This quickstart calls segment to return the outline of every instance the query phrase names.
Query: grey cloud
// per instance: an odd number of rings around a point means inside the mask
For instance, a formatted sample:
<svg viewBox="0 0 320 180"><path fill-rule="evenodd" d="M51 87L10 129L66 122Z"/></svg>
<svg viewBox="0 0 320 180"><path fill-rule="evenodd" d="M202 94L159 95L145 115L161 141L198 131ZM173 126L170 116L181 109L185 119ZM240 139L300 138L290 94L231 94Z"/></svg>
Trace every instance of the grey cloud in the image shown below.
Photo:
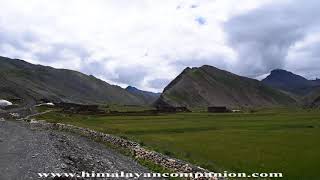
<svg viewBox="0 0 320 180"><path fill-rule="evenodd" d="M287 65L287 68L304 76L310 79L320 78L320 46L319 41L310 44L306 47L296 50L297 52L302 54L295 57L296 56L290 58L290 64Z"/></svg>
<svg viewBox="0 0 320 180"><path fill-rule="evenodd" d="M204 17L200 16L196 18L195 21L200 25L204 25L208 22L207 21Z"/></svg>
<svg viewBox="0 0 320 180"><path fill-rule="evenodd" d="M81 59L82 63L81 64L80 70L85 73L100 76L113 81L119 83L127 84L139 87L144 78L147 74L147 70L142 67L134 67L120 66L119 68L113 69L118 77L110 77L110 72L107 72L103 65L110 59L98 59L98 62L87 63L87 61L91 56L91 52L84 47L80 44L75 44L66 42L62 43L43 44L40 39L34 34L30 32L22 32L16 33L8 32L4 30L0 29L0 45L9 45L19 51L19 53L23 52L30 53L32 52L33 60L37 60L41 64L46 65L72 59L66 59L66 55L69 54ZM39 45L48 46L46 51L33 52L30 46L27 46L29 42ZM20 58L18 53L16 58ZM1 54L1 48L0 51Z"/></svg>
<svg viewBox="0 0 320 180"><path fill-rule="evenodd" d="M189 7L192 8L195 9L193 8L198 8L198 5L194 4Z"/></svg>
<svg viewBox="0 0 320 180"><path fill-rule="evenodd" d="M300 49L296 50L299 52L307 54L310 58L319 59L320 62L320 45L319 41L317 42L315 42L306 47L304 47Z"/></svg>
<svg viewBox="0 0 320 180"><path fill-rule="evenodd" d="M163 78L159 79L155 79L148 82L148 84L151 88L158 89L163 89L161 88L165 87L170 83L171 79L166 79Z"/></svg>
<svg viewBox="0 0 320 180"><path fill-rule="evenodd" d="M115 69L115 71L118 76L118 77L110 79L112 81L121 83L126 84L137 87L141 87L140 86L144 78L148 73L146 68L137 66L136 67L132 66L128 67L129 66L123 66L125 67L120 67Z"/></svg>
<svg viewBox="0 0 320 180"><path fill-rule="evenodd" d="M289 48L297 42L303 39L314 27L320 25L317 21L320 17L320 13L317 8L320 7L320 1L315 0L301 1L297 0L284 4L276 4L265 6L232 18L223 25L228 37L229 44L239 53L239 61L235 68L239 73L251 76L257 76L266 73L275 68L284 68L286 65L286 56L287 58Z"/></svg>
<svg viewBox="0 0 320 180"><path fill-rule="evenodd" d="M41 41L40 37L39 37L35 34L29 31L23 31L18 33L10 32L7 31L3 29L0 29L0 46L3 45L9 45L19 51L29 53L33 52L32 46L30 46L30 42L41 46L48 46L49 51L39 52L34 52L32 55L37 59L33 59L45 64L61 60L64 60L65 50L81 58L82 59L88 58L90 56L90 52L83 47L79 44L75 44L64 42L66 43L59 43L43 44Z"/></svg>
<svg viewBox="0 0 320 180"><path fill-rule="evenodd" d="M44 52L40 52L34 53L34 55L39 61L44 62L54 62L58 60L63 60L65 55L65 51L69 51L68 52L73 54L82 59L86 59L90 57L90 52L85 48L80 45L76 44L64 43L58 43L54 44L50 44L49 47L49 51Z"/></svg>
<svg viewBox="0 0 320 180"><path fill-rule="evenodd" d="M211 65L221 69L229 69L228 65L228 61L226 57L217 55L212 55L211 57L205 58L199 58L195 57L193 58L191 57L187 59L181 59L173 60L170 65L171 65L175 66L178 70L179 72L183 70L184 68L189 67L199 67L203 65Z"/></svg>
<svg viewBox="0 0 320 180"><path fill-rule="evenodd" d="M91 63L90 63L86 65L81 67L81 71L89 75L104 76L106 77L104 78L108 78L108 75L106 71L102 62L93 62ZM104 62L108 61L107 58Z"/></svg>
<svg viewBox="0 0 320 180"><path fill-rule="evenodd" d="M0 28L0 45L9 45L16 48L17 49L25 51L29 50L29 48L27 45L27 43L38 41L38 39L36 35L31 32L27 31L26 31L19 33L9 32L5 30Z"/></svg>
<svg viewBox="0 0 320 180"><path fill-rule="evenodd" d="M86 73L87 74L103 76L105 78L114 82L125 84L141 88L141 85L144 79L148 74L148 70L144 67L121 67L115 68L115 71L116 77L110 76L109 72L106 72L106 71L102 63L104 63L109 60L107 59L102 62L94 62L89 64L81 69L81 71ZM172 79L167 79L163 78L165 79L158 79L152 80L147 82L149 88L160 89L161 89L167 85L171 80Z"/></svg>
<svg viewBox="0 0 320 180"><path fill-rule="evenodd" d="M239 58L232 61L228 61L229 54L222 52L212 51L196 46L203 46L208 44L208 42L201 43L198 39L190 37L190 39L194 39L190 45L192 51L188 52L188 48L177 55L180 59L171 58L170 52L156 52L155 55L163 55L162 59L168 64L168 68L165 66L158 67L156 63L150 70L142 66L136 65L127 66L124 64L128 55L130 56L131 50L123 57L117 57L117 48L114 52L112 47L116 48L123 47L116 42L108 43L104 45L100 45L101 42L97 42L97 46L105 47L110 47L110 51L106 52L102 52L95 50L97 52L90 52L86 47L92 43L85 44L76 39L72 39L63 35L56 31L55 37L61 37L69 42L42 44L46 39L41 39L41 33L31 32L24 25L19 28L15 28L16 32L5 30L5 27L10 27L10 24L5 24L0 22L0 45L9 45L17 50L17 55L29 57L30 53L36 62L46 65L62 63L66 58L66 52L72 54L71 58L75 57L81 59L79 70L87 74L92 74L112 81L121 84L127 84L139 87L144 85L143 79L154 79L154 71L159 68L174 70L178 73L188 66L197 67L208 64L240 74L255 77L268 73L271 69L278 68L287 68L308 77L320 77L319 66L320 49L319 42L297 50L302 52L303 56L295 57L288 59L288 54L291 47L308 35L320 32L319 24L320 14L319 8L320 4L320 0L289 0L288 3L273 3L231 18L224 24L223 28L227 35L229 44L235 51L239 53ZM213 24L211 16L205 12L197 13L201 7L197 4L177 5L176 9L186 10L194 13L187 23L193 23L204 24L207 26L202 26L204 31L196 31L196 33L206 33L206 28ZM170 81L164 72L164 77L147 82L148 87L156 89L163 89ZM160 40L161 47L166 47L169 40L175 41L194 34L189 34L164 32L168 34L168 40L164 38ZM34 52L28 44L31 42L40 47L43 45L49 47L47 52ZM88 61L92 57L102 57L94 55L102 53L104 57L109 55L113 57L102 59L96 59L96 62ZM108 72L109 68L105 68L106 61L112 61L115 68ZM12 23L18 24L20 19L25 23L27 22L17 15L17 21ZM148 39L142 38L137 44L144 44ZM42 27L45 32L56 26ZM146 52L146 58L153 58ZM94 40L97 34L91 33ZM160 48L155 51L162 51L163 48ZM33 19L30 19L30 24L32 25ZM163 24L164 27L172 23ZM213 32L211 36L217 36ZM171 78L174 72L170 72ZM166 32L168 28L163 28ZM158 34L156 30L153 34ZM147 33L144 37L149 37ZM159 24L162 26L162 20ZM97 23L97 29L100 27ZM80 31L76 26L74 28ZM132 37L135 37L133 32Z"/></svg>

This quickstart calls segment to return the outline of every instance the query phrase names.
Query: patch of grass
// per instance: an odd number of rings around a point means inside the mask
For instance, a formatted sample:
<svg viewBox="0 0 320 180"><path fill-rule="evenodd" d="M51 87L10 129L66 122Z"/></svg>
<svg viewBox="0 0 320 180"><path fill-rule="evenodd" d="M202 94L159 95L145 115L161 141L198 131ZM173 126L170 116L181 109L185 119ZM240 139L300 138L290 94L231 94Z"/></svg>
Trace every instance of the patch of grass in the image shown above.
<svg viewBox="0 0 320 180"><path fill-rule="evenodd" d="M164 154L168 156L173 156L173 153L167 150L164 150L163 153Z"/></svg>
<svg viewBox="0 0 320 180"><path fill-rule="evenodd" d="M39 106L37 107L36 108L37 112L42 113L40 112L44 112L50 110L54 110L58 111L59 109L48 106Z"/></svg>
<svg viewBox="0 0 320 180"><path fill-rule="evenodd" d="M171 170L163 167L150 161L143 159L137 159L138 163L141 164L141 165L146 167L153 172L158 173L173 173L175 172ZM170 177L166 179L170 180L183 180L183 178L176 178L175 178Z"/></svg>
<svg viewBox="0 0 320 180"><path fill-rule="evenodd" d="M320 159L320 110L276 108L278 109L258 109L253 113L228 113L224 114L202 113L190 113L166 114L155 116L115 116L73 115L56 112L52 112L36 117L52 122L61 122L93 129L99 131L125 137L136 142L143 142L146 147L171 156L191 162L216 172L226 170L230 172L244 172L248 173L259 172L281 172L285 174L283 179L294 180L298 180L302 179L315 180L319 178L318 170Z"/></svg>

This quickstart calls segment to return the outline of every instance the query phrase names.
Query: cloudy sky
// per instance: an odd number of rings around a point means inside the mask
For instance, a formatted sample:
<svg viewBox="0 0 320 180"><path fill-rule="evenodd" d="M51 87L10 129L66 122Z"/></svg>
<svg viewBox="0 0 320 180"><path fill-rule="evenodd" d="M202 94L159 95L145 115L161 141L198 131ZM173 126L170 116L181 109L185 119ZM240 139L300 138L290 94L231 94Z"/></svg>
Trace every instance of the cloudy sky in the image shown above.
<svg viewBox="0 0 320 180"><path fill-rule="evenodd" d="M208 64L239 74L255 78L262 78L272 69L281 68L293 71L306 77L312 79L320 76L320 0L184 0L15 0L0 0L0 56L23 59L33 63L76 70L93 75L113 84L117 84L121 86L132 85L145 90L160 91L187 66L193 67Z"/></svg>

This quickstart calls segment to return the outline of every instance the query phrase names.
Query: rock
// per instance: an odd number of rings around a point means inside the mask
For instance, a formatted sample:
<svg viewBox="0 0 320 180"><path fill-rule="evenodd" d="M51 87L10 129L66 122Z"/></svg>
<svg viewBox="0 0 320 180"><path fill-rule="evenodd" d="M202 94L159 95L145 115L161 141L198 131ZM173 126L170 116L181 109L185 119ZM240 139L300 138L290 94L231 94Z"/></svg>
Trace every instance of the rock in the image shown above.
<svg viewBox="0 0 320 180"><path fill-rule="evenodd" d="M14 118L19 118L20 116L20 114L18 113L10 113L10 115Z"/></svg>
<svg viewBox="0 0 320 180"><path fill-rule="evenodd" d="M12 104L12 103L6 100L2 99L0 99L0 107L2 107L11 106Z"/></svg>
<svg viewBox="0 0 320 180"><path fill-rule="evenodd" d="M61 169L66 169L67 167L67 165L66 164L62 164L60 165Z"/></svg>

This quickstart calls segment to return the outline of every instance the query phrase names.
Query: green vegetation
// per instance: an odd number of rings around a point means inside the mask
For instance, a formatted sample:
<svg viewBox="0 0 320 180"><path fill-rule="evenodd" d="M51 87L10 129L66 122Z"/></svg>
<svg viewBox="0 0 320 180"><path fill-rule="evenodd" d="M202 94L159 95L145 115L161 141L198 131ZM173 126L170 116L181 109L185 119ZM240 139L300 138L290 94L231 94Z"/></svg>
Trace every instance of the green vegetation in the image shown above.
<svg viewBox="0 0 320 180"><path fill-rule="evenodd" d="M221 171L225 170L230 171L251 173L254 172L283 172L286 179L294 180L303 179L314 180L319 179L320 149L320 110L288 109L265 109L252 113L229 113L225 114L193 113L165 114L157 116L105 116L65 114L58 112L52 112L36 117L52 122L61 122L89 128L107 133L113 134L137 141L147 147L162 153L179 158L215 171Z"/></svg>
<svg viewBox="0 0 320 180"><path fill-rule="evenodd" d="M152 162L147 160L141 159L136 159L138 162L140 164L145 167L146 167L153 172L158 173L172 173L175 172L171 170L163 167ZM178 178L177 178L170 177L166 179L170 180L183 180L183 178Z"/></svg>

